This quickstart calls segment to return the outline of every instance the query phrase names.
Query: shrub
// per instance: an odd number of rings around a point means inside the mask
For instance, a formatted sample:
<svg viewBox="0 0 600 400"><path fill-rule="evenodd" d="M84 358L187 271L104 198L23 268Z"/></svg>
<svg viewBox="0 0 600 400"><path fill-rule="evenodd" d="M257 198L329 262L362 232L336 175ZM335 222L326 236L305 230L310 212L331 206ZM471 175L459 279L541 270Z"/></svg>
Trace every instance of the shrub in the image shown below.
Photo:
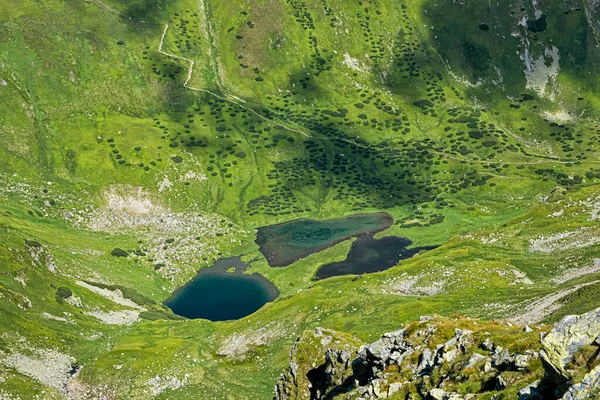
<svg viewBox="0 0 600 400"><path fill-rule="evenodd" d="M424 99L423 100L419 100L415 102L414 101L414 105L420 108L424 109L433 107L434 105L431 101Z"/></svg>
<svg viewBox="0 0 600 400"><path fill-rule="evenodd" d="M111 253L112 256L117 257L126 257L128 256L128 252L122 249L118 248L114 248Z"/></svg>
<svg viewBox="0 0 600 400"><path fill-rule="evenodd" d="M66 299L72 296L73 294L70 288L62 286L57 289L56 294L56 300L58 303L62 303L64 299Z"/></svg>

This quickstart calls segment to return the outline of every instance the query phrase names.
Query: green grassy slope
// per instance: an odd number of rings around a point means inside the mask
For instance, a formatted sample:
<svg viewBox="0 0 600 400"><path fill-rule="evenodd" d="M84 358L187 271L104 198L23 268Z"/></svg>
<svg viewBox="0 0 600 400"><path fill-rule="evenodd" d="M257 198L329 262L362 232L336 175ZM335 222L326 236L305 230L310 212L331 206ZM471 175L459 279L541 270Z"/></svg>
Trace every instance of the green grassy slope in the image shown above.
<svg viewBox="0 0 600 400"><path fill-rule="evenodd" d="M495 5L422 0L394 4L382 1L280 0L216 2L179 0L93 1L9 1L0 12L0 372L3 394L60 398L67 392L85 398L103 394L110 398L268 398L293 341L305 329L323 325L368 340L428 313L461 314L488 319L522 315L551 323L567 313L586 311L596 306L598 185L600 181L597 77L597 12L585 4L548 1L543 6L502 1ZM407 236L416 246L441 245L385 272L361 277L341 277L313 282L314 273L323 264L344 259L351 242L345 242L283 268L270 268L254 244L254 228L301 217L330 218L368 211L389 211L397 223L377 236ZM181 321L159 305L172 291L219 257L240 255L281 290L281 298L248 317L235 322ZM51 349L75 358L62 364L84 366L75 379L53 386L42 380ZM24 367L23 357L43 361L35 372ZM538 13L547 16L544 32L533 22ZM67 300L57 297L60 288L69 288L74 295ZM111 256L114 248L129 250L129 258ZM139 313L141 321L125 323Z"/></svg>

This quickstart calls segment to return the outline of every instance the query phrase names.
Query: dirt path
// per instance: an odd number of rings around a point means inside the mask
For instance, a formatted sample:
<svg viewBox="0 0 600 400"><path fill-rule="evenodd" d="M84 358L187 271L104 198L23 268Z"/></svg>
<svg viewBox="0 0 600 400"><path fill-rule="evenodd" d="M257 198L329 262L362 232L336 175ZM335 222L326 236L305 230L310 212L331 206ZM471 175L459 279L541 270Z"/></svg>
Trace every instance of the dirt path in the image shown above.
<svg viewBox="0 0 600 400"><path fill-rule="evenodd" d="M116 10L112 8L106 4L99 0L85 0L83 1L94 3L105 9L110 12L116 14L120 16L124 16ZM142 21L140 22L144 22L146 21Z"/></svg>
<svg viewBox="0 0 600 400"><path fill-rule="evenodd" d="M526 165L549 164L549 163L564 164L572 163L575 161L567 161L556 159L551 159L545 158L541 156L535 155L531 155L527 157L536 158L541 158L535 161L521 162L517 162L494 160L475 160L464 158L451 154L443 152L437 151L433 151L433 153L444 156L446 158L447 158L459 161L464 161L472 163L486 164L497 163L505 163L513 165ZM581 163L600 163L600 160L586 160Z"/></svg>
<svg viewBox="0 0 600 400"><path fill-rule="evenodd" d="M275 121L260 114L250 107L244 105L246 102L238 97L225 94L222 96L206 89L193 87L188 84L192 77L193 71L195 64L194 60L168 53L163 50L164 40L170 25L166 24L164 31L159 44L158 52L168 57L183 60L189 63L190 65L188 72L187 78L183 86L188 89L209 94L215 97L232 103L245 110L249 111L259 118L269 122L278 124L290 131L301 134L307 137L313 137L307 133L285 125L279 121ZM218 74L218 71L214 71Z"/></svg>
<svg viewBox="0 0 600 400"><path fill-rule="evenodd" d="M217 94L211 91L206 89L188 86L193 74L195 62L191 59L163 51L164 41L170 25L166 24L158 48L158 52L168 57L185 61L190 64L186 80L183 86L188 89L209 94L215 97L232 103L252 113L263 120L283 126L286 130L304 135L306 137L313 137L305 132L289 126L281 122L270 119L260 114L250 107L246 105L248 103L236 96L224 94L223 96ZM94 3L112 13L120 16L126 18L126 17L116 10L99 0L85 0L83 1ZM199 7L201 12L203 12L203 18L207 19L204 4L200 2ZM208 30L207 23L205 19L202 25L206 31ZM218 81L217 86L224 92L225 92ZM205 32L205 37L210 38L209 32ZM212 65L213 69L217 69L216 65ZM212 59L211 51L208 52ZM139 20L145 24L146 21ZM215 71L218 77L218 71Z"/></svg>
<svg viewBox="0 0 600 400"><path fill-rule="evenodd" d="M600 280L596 280L591 282L580 284L568 289L542 297L525 306L525 312L517 316L510 318L511 321L518 324L529 324L538 323L551 314L561 308L561 304L557 304L559 300L576 291L584 287L592 285L600 282Z"/></svg>

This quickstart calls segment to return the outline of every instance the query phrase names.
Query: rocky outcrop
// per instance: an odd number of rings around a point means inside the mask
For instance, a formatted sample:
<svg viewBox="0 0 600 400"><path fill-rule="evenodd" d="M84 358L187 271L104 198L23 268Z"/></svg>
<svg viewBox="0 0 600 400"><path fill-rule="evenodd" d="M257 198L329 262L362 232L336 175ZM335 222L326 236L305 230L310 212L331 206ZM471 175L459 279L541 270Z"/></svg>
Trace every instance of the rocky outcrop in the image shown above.
<svg viewBox="0 0 600 400"><path fill-rule="evenodd" d="M481 389L477 392L492 393L523 388L522 400L536 399L537 388L531 387L527 388L532 371L530 367L538 356L536 348L517 353L494 342L497 336L488 333L497 327L464 319L454 320L439 317L425 318L402 329L385 334L374 343L348 348L356 339L349 340L347 335L332 331L305 332L294 346L290 355L290 367L281 376L276 386L276 400L306 399L345 399L368 398L375 399L398 398L453 400L475 399L475 393L465 393L463 388L470 385ZM540 332L504 325L507 331L523 340L537 339ZM543 374L537 362L538 375Z"/></svg>
<svg viewBox="0 0 600 400"><path fill-rule="evenodd" d="M326 329L318 328L314 331L305 331L297 340L290 353L290 363L288 369L284 371L275 387L276 398L281 400L302 399L316 399L327 398L342 390L352 373L351 361L356 352L355 349L362 343L350 335Z"/></svg>
<svg viewBox="0 0 600 400"><path fill-rule="evenodd" d="M399 330L385 334L377 341L364 345L350 335L323 329L306 332L298 339L290 355L290 367L281 376L276 388L276 400L311 399L388 399L464 400L483 398L517 398L521 400L586 400L600 399L600 308L579 316L567 316L548 333L540 327L520 326L500 322L428 317Z"/></svg>
<svg viewBox="0 0 600 400"><path fill-rule="evenodd" d="M600 366L597 366L589 372L580 383L576 383L569 387L567 391L562 398L564 400L573 400L596 399L600 398Z"/></svg>
<svg viewBox="0 0 600 400"><path fill-rule="evenodd" d="M560 376L566 376L565 366L572 361L574 355L582 346L593 344L600 334L600 308L596 310L579 316L567 316L553 327L551 332L542 339L543 348L542 357Z"/></svg>
<svg viewBox="0 0 600 400"><path fill-rule="evenodd" d="M567 316L553 327L551 332L542 339L543 350L540 352L546 374L546 381L555 382L555 394L559 397L570 400L581 399L593 399L600 398L600 369L597 365L600 361L600 308L587 313L576 316ZM583 378L579 381L578 377L583 374Z"/></svg>

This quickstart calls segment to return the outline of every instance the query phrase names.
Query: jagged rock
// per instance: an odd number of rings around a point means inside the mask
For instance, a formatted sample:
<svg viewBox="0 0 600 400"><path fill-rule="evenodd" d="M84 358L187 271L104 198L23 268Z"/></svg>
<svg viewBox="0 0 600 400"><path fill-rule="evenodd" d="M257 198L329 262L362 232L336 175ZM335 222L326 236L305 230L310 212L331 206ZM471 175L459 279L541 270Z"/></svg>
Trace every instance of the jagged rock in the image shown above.
<svg viewBox="0 0 600 400"><path fill-rule="evenodd" d="M457 346L463 353L467 352L472 343L472 331L467 330L455 329L455 337L457 341Z"/></svg>
<svg viewBox="0 0 600 400"><path fill-rule="evenodd" d="M474 367L476 365L487 358L487 357L477 353L474 353L469 359L466 364L465 367L468 368Z"/></svg>
<svg viewBox="0 0 600 400"><path fill-rule="evenodd" d="M451 349L456 347L457 341L456 337L453 337L444 344L444 350L447 351Z"/></svg>
<svg viewBox="0 0 600 400"><path fill-rule="evenodd" d="M455 331L455 337L458 339L460 339L464 337L472 334L472 331L468 330L460 329L456 328Z"/></svg>
<svg viewBox="0 0 600 400"><path fill-rule="evenodd" d="M384 334L383 337L388 338L389 338L392 343L396 345L400 345L404 343L404 337L406 330L407 329L401 329L396 331L390 332Z"/></svg>
<svg viewBox="0 0 600 400"><path fill-rule="evenodd" d="M420 376L430 375L433 370L438 364L439 357L429 348L425 348L422 353L419 359L419 363L417 367L416 374Z"/></svg>
<svg viewBox="0 0 600 400"><path fill-rule="evenodd" d="M363 385L375 376L378 372L383 370L388 365L401 363L404 358L413 351L412 347L405 344L404 339L405 328L397 331L386 333L379 340L361 348L358 352L358 357L352 361L352 366L356 379Z"/></svg>
<svg viewBox="0 0 600 400"><path fill-rule="evenodd" d="M499 375L496 377L495 390L501 391L499 390L504 390L507 386L507 385L504 379L501 375Z"/></svg>
<svg viewBox="0 0 600 400"><path fill-rule="evenodd" d="M594 342L599 335L600 331L600 308L591 312L578 316L567 316L557 323L549 334L544 337L542 344L544 348L542 352L542 358L556 368L558 372L563 373L565 365L572 360L574 354L581 346L588 345Z"/></svg>
<svg viewBox="0 0 600 400"><path fill-rule="evenodd" d="M376 379L372 381L371 382L371 391L376 398L387 398L388 394L387 390L382 389L387 382L384 380L380 379Z"/></svg>
<svg viewBox="0 0 600 400"><path fill-rule="evenodd" d="M275 388L275 392L277 400L287 400L308 398L319 399L345 385L353 373L351 368L350 361L356 348L360 345L359 341L352 336L334 331L320 328L314 331L305 331L297 340L290 353L290 365L287 370L282 373ZM323 341L322 338L330 336L331 340Z"/></svg>
<svg viewBox="0 0 600 400"><path fill-rule="evenodd" d="M432 399L439 400L445 400L448 398L448 394L447 392L443 390L438 388L434 388L429 391L429 395Z"/></svg>
<svg viewBox="0 0 600 400"><path fill-rule="evenodd" d="M388 397L398 392L402 388L403 384L398 382L393 382L395 383L391 383L388 388Z"/></svg>
<svg viewBox="0 0 600 400"><path fill-rule="evenodd" d="M490 338L488 338L479 346L483 349L487 351L493 351L494 347L494 346Z"/></svg>
<svg viewBox="0 0 600 400"><path fill-rule="evenodd" d="M391 353L392 345L391 341L387 338L383 338L365 347L365 352L368 358L372 360L376 360L382 362L388 359Z"/></svg>
<svg viewBox="0 0 600 400"><path fill-rule="evenodd" d="M518 392L519 396L519 400L543 400L543 397L541 393L538 389L538 387L540 383L540 381L539 380L535 382L522 389Z"/></svg>
<svg viewBox="0 0 600 400"><path fill-rule="evenodd" d="M493 357L493 365L497 368L505 368L506 366L509 362L509 353L507 349L503 349L497 356Z"/></svg>
<svg viewBox="0 0 600 400"><path fill-rule="evenodd" d="M297 377L298 365L296 362L292 361L290 363L290 372L293 378L294 385L295 384L297 384Z"/></svg>
<svg viewBox="0 0 600 400"><path fill-rule="evenodd" d="M350 351L344 349L332 348L328 348L325 353L326 365L325 373L327 378L325 383L329 386L341 385L346 376L344 373L348 368L351 355Z"/></svg>
<svg viewBox="0 0 600 400"><path fill-rule="evenodd" d="M429 399L440 400L464 400L464 397L458 393L453 392L449 393L439 388L434 388L429 391L428 396Z"/></svg>
<svg viewBox="0 0 600 400"><path fill-rule="evenodd" d="M484 363L483 369L482 367L483 372L487 374L489 372L493 369L492 365L489 359Z"/></svg>
<svg viewBox="0 0 600 400"><path fill-rule="evenodd" d="M514 363L515 367L519 370L526 370L528 367L531 360L531 356L527 355L516 355L514 358Z"/></svg>
<svg viewBox="0 0 600 400"><path fill-rule="evenodd" d="M569 381L571 378L571 373L565 368L568 363L573 360L574 354L583 346L590 345L598 338L600 331L600 308L584 314L577 316L570 315L563 318L560 322L556 323L551 332L542 339L542 343L543 349L540 353L545 370L547 379L556 383L557 389L559 396L569 390Z"/></svg>
<svg viewBox="0 0 600 400"><path fill-rule="evenodd" d="M407 398L416 398L452 400L472 400L478 398L471 395L462 395L456 391L466 380L479 379L488 380L479 382L490 390L511 390L518 383L522 388L532 372L528 368L536 354L537 347L524 353L510 353L508 349L494 345L490 339L478 347L488 349L489 356L481 354L475 348L475 339L487 328L484 323L473 323L474 330L456 329L453 337L447 341L447 323L452 320L438 317L433 320L413 323L406 329L384 334L380 339L370 344L362 345L350 335L324 329L305 332L295 344L290 355L290 365L282 375L276 387L276 400L325 399L356 399L360 398L383 399L398 397L404 386L408 389ZM534 386L523 389L521 394L535 396L536 392ZM440 376L434 380L430 378L434 373ZM497 393L495 398L503 398L504 394ZM466 373L464 368L477 368ZM511 371L501 376L500 371ZM430 388L435 381L437 388ZM502 367L495 370L494 365ZM461 327L466 325L463 320Z"/></svg>
<svg viewBox="0 0 600 400"><path fill-rule="evenodd" d="M459 350L455 348L456 349L453 349L444 353L443 356L444 361L448 362L449 363L453 362L460 354Z"/></svg>
<svg viewBox="0 0 600 400"><path fill-rule="evenodd" d="M369 394L369 388L365 387L360 387L356 390L359 395L363 396L367 394Z"/></svg>
<svg viewBox="0 0 600 400"><path fill-rule="evenodd" d="M534 331L533 330L530 326L529 328L529 325L526 325L524 328L524 332L528 332L527 333Z"/></svg>
<svg viewBox="0 0 600 400"><path fill-rule="evenodd" d="M585 376L582 382L574 385L569 388L562 398L562 400L591 400L600 398L600 365L597 366Z"/></svg>
<svg viewBox="0 0 600 400"><path fill-rule="evenodd" d="M374 362L383 367L390 358L393 351L400 352L399 350L405 350L403 338L405 330L401 330L393 332L387 333L380 339L364 348L359 354L363 359L367 359Z"/></svg>
<svg viewBox="0 0 600 400"><path fill-rule="evenodd" d="M393 351L390 355L389 364L395 364L400 365L403 361L403 360L414 352L414 349L410 348L405 349L407 350L401 352L399 351Z"/></svg>

